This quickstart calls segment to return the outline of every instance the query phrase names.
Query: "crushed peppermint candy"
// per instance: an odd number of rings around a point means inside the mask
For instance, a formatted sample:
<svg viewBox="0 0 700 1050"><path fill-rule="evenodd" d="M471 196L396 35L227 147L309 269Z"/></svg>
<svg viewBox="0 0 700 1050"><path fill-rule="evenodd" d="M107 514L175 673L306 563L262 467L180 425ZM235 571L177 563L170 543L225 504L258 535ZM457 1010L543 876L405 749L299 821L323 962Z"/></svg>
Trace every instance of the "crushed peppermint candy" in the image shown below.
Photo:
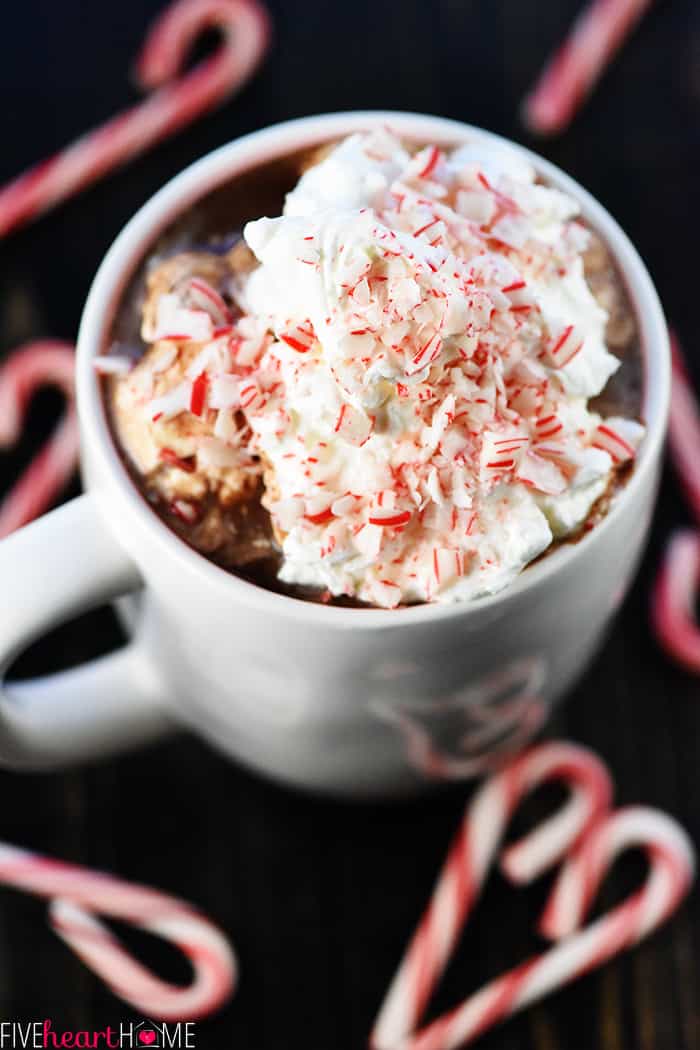
<svg viewBox="0 0 700 1050"><path fill-rule="evenodd" d="M586 284L582 258L589 236L574 200L538 182L527 160L503 144L468 143L450 151L430 143L412 156L387 129L350 136L302 176L279 217L248 223L244 238L260 264L237 287L236 301L245 314L237 319L219 289L195 276L161 295L148 336L161 350L160 369L173 367L181 346L197 345L169 389L141 398L154 427L181 414L210 429L195 451L199 467L259 463L265 469L265 499L282 552L280 579L389 608L412 602L466 600L500 590L557 538L580 528L610 483L615 467L634 458L645 429L632 419L603 419L587 407L620 364L604 343L607 316ZM176 514L195 517L190 507L178 504Z"/></svg>

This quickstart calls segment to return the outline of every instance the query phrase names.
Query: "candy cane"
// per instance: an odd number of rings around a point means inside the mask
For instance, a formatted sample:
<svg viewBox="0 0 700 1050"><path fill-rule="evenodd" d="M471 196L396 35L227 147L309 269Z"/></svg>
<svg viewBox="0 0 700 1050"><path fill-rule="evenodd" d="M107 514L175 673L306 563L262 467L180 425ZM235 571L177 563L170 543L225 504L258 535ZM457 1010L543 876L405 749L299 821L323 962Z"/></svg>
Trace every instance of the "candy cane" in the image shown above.
<svg viewBox="0 0 700 1050"><path fill-rule="evenodd" d="M414 1036L391 1044L393 1050L450 1050L467 1045L490 1028L557 989L607 962L615 955L642 940L671 915L688 892L694 875L693 848L684 831L664 814L640 807L630 807L610 815L584 839L577 851L564 864L546 909L550 932L562 938L551 950L528 960L482 988L454 1010L435 1021ZM615 908L584 929L574 933L612 865L623 851L640 846L648 856L649 872L644 886Z"/></svg>
<svg viewBox="0 0 700 1050"><path fill-rule="evenodd" d="M608 773L597 757L584 749L565 743L548 743L529 751L484 784L468 806L460 829L454 840L426 912L411 941L388 992L373 1031L371 1045L376 1050L391 1050L413 1031L452 952L459 933L478 900L484 882L501 847L506 828L522 800L539 785L550 780L563 780L570 786L571 796L564 807L504 853L503 863L510 877L525 881L548 869L584 835L608 808L612 790Z"/></svg>
<svg viewBox="0 0 700 1050"><path fill-rule="evenodd" d="M657 638L668 654L689 671L700 675L700 629L695 622L694 611L700 577L700 533L690 530L675 532L668 544L652 595L651 615L653 628Z"/></svg>
<svg viewBox="0 0 700 1050"><path fill-rule="evenodd" d="M121 114L52 157L24 173L0 190L0 238L42 213L182 127L241 87L259 64L268 42L268 18L263 8L254 0L179 0L161 15L149 32L137 65L138 81L144 89L158 89L140 105ZM72 352L68 345L54 340L44 340L15 350L0 372L0 447L17 443L28 402L36 388L47 384L60 386L67 398L67 410L53 435L0 506L0 539L45 511L76 468L78 445L77 425L73 404L73 373ZM215 53L189 73L179 76L190 48L202 31L208 28L220 28L225 40Z"/></svg>
<svg viewBox="0 0 700 1050"><path fill-rule="evenodd" d="M269 34L267 13L256 0L178 0L163 12L149 32L137 64L137 76L140 86L146 90L157 89L142 103L116 116L48 159L27 171L0 190L0 237L31 220L180 129L239 89L257 68L267 48ZM187 55L199 35L211 27L221 30L224 42L213 54L188 73L180 75Z"/></svg>
<svg viewBox="0 0 700 1050"><path fill-rule="evenodd" d="M694 856L693 849L684 831L664 813L636 806L619 809L585 837L560 869L539 925L540 931L551 940L559 941L572 935L587 917L602 883L615 858L624 850L637 846L644 847L650 860L650 876L644 888L626 902L621 909L626 916L616 933L623 938L625 946L639 941L673 913L689 889L694 873Z"/></svg>
<svg viewBox="0 0 700 1050"><path fill-rule="evenodd" d="M163 1020L195 1020L213 1012L229 998L235 986L237 966L234 954L223 935L211 922L185 902L161 892L76 865L65 863L0 843L0 882L50 900L50 923L64 941L119 997L143 1014ZM179 987L159 979L128 953L110 931L96 918L94 913L121 920L169 941L182 951L193 967L193 980L188 986Z"/></svg>
<svg viewBox="0 0 700 1050"><path fill-rule="evenodd" d="M669 446L674 467L679 477L691 510L700 525L700 413L684 358L680 343L675 333L670 333L672 368L671 406L669 420Z"/></svg>
<svg viewBox="0 0 700 1050"><path fill-rule="evenodd" d="M13 352L0 369L0 448L14 446L20 438L25 417L32 397L38 388L48 385L58 386L67 401L65 411L52 435L0 505L0 539L35 518L49 506L73 474L77 466L79 444L78 429L73 397L74 377L74 353L70 344L54 340L43 340L24 345Z"/></svg>
<svg viewBox="0 0 700 1050"><path fill-rule="evenodd" d="M565 129L592 90L611 60L650 4L650 0L594 0L576 20L568 37L549 61L531 93L526 98L523 107L524 120L531 131L541 134L554 134Z"/></svg>
<svg viewBox="0 0 700 1050"><path fill-rule="evenodd" d="M683 530L672 537L668 545L652 595L651 609L652 625L660 643L671 656L687 669L700 675L700 629L695 622L694 609L700 577L700 533L690 530ZM678 340L672 333L672 384L669 441L671 457L691 510L700 525L700 414Z"/></svg>
<svg viewBox="0 0 700 1050"><path fill-rule="evenodd" d="M235 961L221 933L184 903L166 895L72 865L65 865L0 843L0 881L52 899L49 916L54 929L114 992L141 1012L167 1020L194 1019L214 1011L231 993L235 978ZM0 538L38 515L49 505L75 469L78 456L78 429L73 400L74 353L70 344L46 340L28 344L13 352L0 371L0 445L12 445L19 439L29 403L36 390L47 384L56 385L66 397L66 411L55 432L0 506ZM127 921L175 943L191 962L195 974L191 985L182 989L162 981L131 957L90 909Z"/></svg>

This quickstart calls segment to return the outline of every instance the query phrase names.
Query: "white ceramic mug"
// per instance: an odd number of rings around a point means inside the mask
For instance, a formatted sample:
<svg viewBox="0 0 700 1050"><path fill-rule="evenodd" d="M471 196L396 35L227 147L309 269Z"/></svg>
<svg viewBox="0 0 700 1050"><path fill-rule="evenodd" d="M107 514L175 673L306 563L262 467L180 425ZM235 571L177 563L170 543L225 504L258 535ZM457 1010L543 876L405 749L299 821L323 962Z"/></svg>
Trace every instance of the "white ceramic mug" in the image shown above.
<svg viewBox="0 0 700 1050"><path fill-rule="evenodd" d="M138 591L127 604L133 639L119 652L62 674L4 687L0 709L0 757L7 765L41 768L99 756L184 724L252 768L293 784L351 794L407 791L436 778L471 775L537 730L551 707L584 669L631 580L647 532L656 490L669 400L669 353L667 332L657 295L639 256L611 216L576 183L550 164L524 150L541 175L579 201L584 216L613 250L637 315L645 366L644 417L648 428L633 474L604 520L578 543L562 546L528 569L506 591L471 603L387 611L322 606L264 590L223 571L186 546L149 508L129 478L112 442L92 361L105 347L108 330L125 286L158 234L176 217L218 185L264 161L382 122L412 139L448 144L492 135L457 122L422 115L360 112L301 119L251 134L208 155L170 182L132 218L107 254L90 291L79 334L77 384L85 494L0 543L0 662L5 667L32 639L75 614Z"/></svg>

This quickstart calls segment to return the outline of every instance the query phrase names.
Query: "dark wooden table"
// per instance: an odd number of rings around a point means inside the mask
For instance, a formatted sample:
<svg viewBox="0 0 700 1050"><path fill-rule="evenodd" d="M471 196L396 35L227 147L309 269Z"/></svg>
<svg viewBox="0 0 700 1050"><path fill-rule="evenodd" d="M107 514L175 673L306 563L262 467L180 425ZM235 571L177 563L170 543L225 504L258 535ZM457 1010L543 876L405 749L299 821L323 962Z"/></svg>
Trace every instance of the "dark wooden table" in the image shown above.
<svg viewBox="0 0 700 1050"><path fill-rule="evenodd" d="M190 736L89 768L55 775L0 774L0 838L160 886L198 902L232 936L240 955L243 976L235 999L217 1018L198 1024L196 1045L211 1050L359 1050L409 932L420 912L464 802L465 787L417 804L349 806L293 795L245 774ZM322 0L274 0L274 48L263 70L240 96L217 113L0 246L0 337L2 349L37 334L73 337L92 275L107 246L134 209L185 164L228 139L268 123L325 109L395 107L458 117L528 142L517 120L518 101L579 7L577 0L524 3L520 0L358 0L342 7ZM596 194L630 233L650 266L669 315L683 336L700 383L700 356L696 344L698 214L700 210L700 8L694 0L659 0L568 134L539 148ZM656 647L648 628L648 594L664 538L687 514L670 473L665 479L651 541L639 577L600 655L549 731L592 745L609 762L617 777L619 799L667 808L700 839L700 684L673 667ZM131 0L109 5L69 0L32 0L3 8L0 69L5 103L0 112L0 181L135 99L126 75L157 0ZM700 895L695 894L672 923L637 950L483 1039L484 1050L699 1050L698 969L700 958ZM0 1020L52 1018L56 1027L92 1029L132 1017L46 928L43 904L11 891L0 890ZM434 1007L441 1010L538 946L532 927L544 888L515 893L495 877L453 963ZM25 654L16 672L30 675L75 663L118 644L120 633L107 609L66 627ZM0 458L3 481L8 482L45 433L56 404L48 394L39 396L22 453ZM187 976L180 958L156 942L125 936L172 978ZM636 873L632 863L617 871L603 895L607 904L622 893Z"/></svg>

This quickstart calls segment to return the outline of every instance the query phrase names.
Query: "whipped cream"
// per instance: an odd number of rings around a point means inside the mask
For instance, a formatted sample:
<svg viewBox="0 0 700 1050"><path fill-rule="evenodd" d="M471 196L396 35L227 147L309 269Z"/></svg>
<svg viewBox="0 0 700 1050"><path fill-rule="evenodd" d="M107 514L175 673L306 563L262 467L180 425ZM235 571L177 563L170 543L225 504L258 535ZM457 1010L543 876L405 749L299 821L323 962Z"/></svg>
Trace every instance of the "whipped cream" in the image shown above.
<svg viewBox="0 0 700 1050"><path fill-rule="evenodd" d="M537 184L534 169L506 146L472 143L447 153L431 145L412 157L388 131L352 136L304 174L286 201L283 216L248 223L244 237L261 264L249 277L242 293L243 307L275 335L260 359L255 380L259 401L247 414L255 447L271 469L266 501L284 550L280 577L288 583L313 585L389 608L408 601L462 601L502 589L553 541L579 527L609 483L615 465L633 456L644 429L631 420L602 420L586 407L620 364L604 344L607 315L587 288L582 257L590 236L577 218L577 203L554 189Z"/></svg>
<svg viewBox="0 0 700 1050"><path fill-rule="evenodd" d="M471 142L449 152L431 144L413 155L387 130L350 136L303 174L278 218L262 218L245 226L245 241L259 263L226 284L224 263L191 253L169 261L153 278L142 334L154 346L134 370L115 379L117 427L132 460L184 520L197 520L197 501L208 492L224 503L240 499L263 478L264 498L282 553L280 579L385 607L414 602L454 602L498 592L554 541L578 529L609 487L616 467L633 458L644 429L632 419L602 419L588 406L620 364L605 345L607 315L587 286L583 258L590 235L578 218L578 205L561 192L537 183L535 172L518 152L498 143ZM244 316L229 308L232 294Z"/></svg>

